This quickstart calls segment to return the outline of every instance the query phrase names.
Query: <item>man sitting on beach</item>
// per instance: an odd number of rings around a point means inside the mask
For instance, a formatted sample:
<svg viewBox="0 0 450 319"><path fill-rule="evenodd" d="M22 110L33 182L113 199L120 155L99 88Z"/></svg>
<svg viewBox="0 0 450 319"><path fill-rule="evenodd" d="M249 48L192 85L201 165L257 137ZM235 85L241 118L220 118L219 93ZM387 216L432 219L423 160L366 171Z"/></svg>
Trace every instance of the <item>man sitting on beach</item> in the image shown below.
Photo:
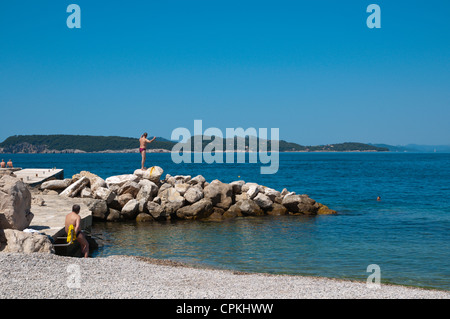
<svg viewBox="0 0 450 319"><path fill-rule="evenodd" d="M74 228L76 239L80 245L85 258L89 257L88 256L89 250L89 244L85 236L81 231L81 218L79 215L80 210L80 206L75 204L72 208L72 212L67 215L65 219L65 229L68 236L69 228L72 225Z"/></svg>
<svg viewBox="0 0 450 319"><path fill-rule="evenodd" d="M6 164L3 158L0 164L0 168L6 168Z"/></svg>
<svg viewBox="0 0 450 319"><path fill-rule="evenodd" d="M141 168L143 170L145 169L144 164L145 166L146 154L146 147L147 143L149 143L153 142L156 138L155 136L152 140L148 140L147 137L147 133L145 133L140 137L139 141L140 145L139 152L140 152L142 157Z"/></svg>
<svg viewBox="0 0 450 319"><path fill-rule="evenodd" d="M8 168L13 168L13 164L11 160L11 158L7 163Z"/></svg>

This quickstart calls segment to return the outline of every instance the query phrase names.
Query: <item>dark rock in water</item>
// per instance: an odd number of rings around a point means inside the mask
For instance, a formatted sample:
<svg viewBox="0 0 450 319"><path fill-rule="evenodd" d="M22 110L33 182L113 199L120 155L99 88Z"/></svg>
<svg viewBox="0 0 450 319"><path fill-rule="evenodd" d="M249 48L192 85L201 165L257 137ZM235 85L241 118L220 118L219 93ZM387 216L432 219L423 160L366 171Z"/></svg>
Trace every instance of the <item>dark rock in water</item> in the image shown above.
<svg viewBox="0 0 450 319"><path fill-rule="evenodd" d="M221 208L215 207L213 207L213 211L211 214L206 220L211 221L222 221L225 219L223 215L224 215L225 211Z"/></svg>
<svg viewBox="0 0 450 319"><path fill-rule="evenodd" d="M300 214L313 215L317 214L318 208L319 208L315 201L306 195L286 195L283 200L282 203L288 210L291 214Z"/></svg>
<svg viewBox="0 0 450 319"><path fill-rule="evenodd" d="M329 208L325 205L318 203L319 208L317 212L318 215L326 215L337 214L337 212L336 211Z"/></svg>
<svg viewBox="0 0 450 319"><path fill-rule="evenodd" d="M109 208L109 212L106 218L107 221L117 221L121 219L120 211L112 208Z"/></svg>
<svg viewBox="0 0 450 319"><path fill-rule="evenodd" d="M149 214L145 213L141 213L136 216L136 221L139 222L152 222L156 220Z"/></svg>
<svg viewBox="0 0 450 319"><path fill-rule="evenodd" d="M270 209L269 208L266 212L267 215L277 216L284 215L287 213L287 209L286 207L282 205L277 203L273 203L273 204Z"/></svg>

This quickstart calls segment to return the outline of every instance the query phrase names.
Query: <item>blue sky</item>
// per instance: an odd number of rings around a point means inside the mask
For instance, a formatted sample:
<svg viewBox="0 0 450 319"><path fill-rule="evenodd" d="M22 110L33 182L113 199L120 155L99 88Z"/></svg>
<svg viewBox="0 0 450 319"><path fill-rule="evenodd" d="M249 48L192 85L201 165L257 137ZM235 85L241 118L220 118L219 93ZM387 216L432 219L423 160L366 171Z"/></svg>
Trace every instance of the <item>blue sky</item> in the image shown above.
<svg viewBox="0 0 450 319"><path fill-rule="evenodd" d="M224 131L228 127L280 128L280 139L307 145L335 143L350 141L369 143L408 144L450 144L450 2L439 0L417 1L381 1L377 0L317 1L103 1L17 1L3 2L0 8L0 142L10 135L29 134L64 134L138 136L144 131L168 138L176 127L185 127L193 132L194 119L203 119L203 128L218 127ZM367 5L377 3L381 9L381 29L369 29L366 25ZM66 8L73 2L81 7L81 29L68 29Z"/></svg>

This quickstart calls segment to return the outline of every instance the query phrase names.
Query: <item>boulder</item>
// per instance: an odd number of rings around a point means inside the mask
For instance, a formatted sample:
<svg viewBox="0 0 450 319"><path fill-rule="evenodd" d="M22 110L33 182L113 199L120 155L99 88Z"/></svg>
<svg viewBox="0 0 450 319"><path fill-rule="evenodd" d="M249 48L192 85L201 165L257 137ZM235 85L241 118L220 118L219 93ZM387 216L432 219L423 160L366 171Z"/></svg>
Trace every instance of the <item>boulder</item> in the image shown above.
<svg viewBox="0 0 450 319"><path fill-rule="evenodd" d="M223 183L219 180L215 180L205 187L203 191L204 193L204 198L210 200L214 206L227 210L233 203L233 193L232 186L228 184Z"/></svg>
<svg viewBox="0 0 450 319"><path fill-rule="evenodd" d="M241 211L238 206L237 207L235 203L234 205L230 206L230 207L227 211L226 210L222 216L223 219L229 219L234 218L239 216L243 216Z"/></svg>
<svg viewBox="0 0 450 319"><path fill-rule="evenodd" d="M336 211L329 208L327 206L320 203L318 203L319 208L318 209L317 214L320 215L324 215L337 214L337 212Z"/></svg>
<svg viewBox="0 0 450 319"><path fill-rule="evenodd" d="M145 198L141 198L143 199L138 200L139 205L138 206L138 214L143 213L148 213L147 206L147 202L148 202Z"/></svg>
<svg viewBox="0 0 450 319"><path fill-rule="evenodd" d="M129 201L133 199L133 197L130 193L126 193L117 197L118 205L119 203L120 208L123 208Z"/></svg>
<svg viewBox="0 0 450 319"><path fill-rule="evenodd" d="M83 198L93 198L93 193L91 189L87 187L83 189L82 189L80 193L80 197Z"/></svg>
<svg viewBox="0 0 450 319"><path fill-rule="evenodd" d="M157 166L152 166L154 167L151 167L146 170L138 169L134 171L134 175L144 179L146 179L158 184L160 183L160 178L163 173L163 169L161 167Z"/></svg>
<svg viewBox="0 0 450 319"><path fill-rule="evenodd" d="M222 208L214 207L212 212L210 216L206 218L206 220L211 221L223 221L225 218L223 216L225 212Z"/></svg>
<svg viewBox="0 0 450 319"><path fill-rule="evenodd" d="M49 238L45 235L35 232L25 232L17 230L9 229L0 229L0 252L17 253L23 253L27 254L32 253L54 253L54 249L52 244Z"/></svg>
<svg viewBox="0 0 450 319"><path fill-rule="evenodd" d="M237 194L241 194L242 192L242 187L245 183L245 181L241 180L237 181L234 181L229 184L233 187L232 188L234 193Z"/></svg>
<svg viewBox="0 0 450 319"><path fill-rule="evenodd" d="M89 185L89 180L87 177L83 176L78 180L65 189L59 194L60 196L71 197L76 197L81 191L84 188L88 185Z"/></svg>
<svg viewBox="0 0 450 319"><path fill-rule="evenodd" d="M183 196L190 187L190 185L185 183L176 183L174 187L177 192L182 196Z"/></svg>
<svg viewBox="0 0 450 319"><path fill-rule="evenodd" d="M159 189L157 185L153 182L149 180L143 179L138 182L140 188L141 196L146 197L149 193L151 198L157 196ZM145 191L145 195L141 193Z"/></svg>
<svg viewBox="0 0 450 319"><path fill-rule="evenodd" d="M154 202L148 202L147 205L147 210L150 215L156 220L163 220L167 217L164 213L162 206Z"/></svg>
<svg viewBox="0 0 450 319"><path fill-rule="evenodd" d="M247 193L243 193L235 195L235 200L236 202L240 200L249 199L249 195L248 197Z"/></svg>
<svg viewBox="0 0 450 319"><path fill-rule="evenodd" d="M170 188L164 190L159 196L160 197L162 201L181 204L180 208L183 205L185 200L183 196L181 196L179 192L176 191L174 187L170 187Z"/></svg>
<svg viewBox="0 0 450 319"><path fill-rule="evenodd" d="M160 216L163 217L167 220L172 218L181 207L183 207L183 203L179 201L170 202L166 201L162 202L161 206L163 210L163 214Z"/></svg>
<svg viewBox="0 0 450 319"><path fill-rule="evenodd" d="M247 195L249 199L252 199L256 197L259 192L259 190L258 185L250 185L247 191L246 192Z"/></svg>
<svg viewBox="0 0 450 319"><path fill-rule="evenodd" d="M94 192L93 196L97 199L101 199L105 201L106 201L107 205L110 205L114 199L116 195L109 189L105 187L98 187Z"/></svg>
<svg viewBox="0 0 450 319"><path fill-rule="evenodd" d="M109 212L106 218L107 221L117 221L121 219L121 216L120 211L115 209L109 208Z"/></svg>
<svg viewBox="0 0 450 319"><path fill-rule="evenodd" d="M146 213L139 213L136 217L136 221L139 222L153 222L154 220L152 216Z"/></svg>
<svg viewBox="0 0 450 319"><path fill-rule="evenodd" d="M114 189L118 189L124 184L128 181L138 182L140 178L136 175L132 174L125 174L123 175L119 175L108 177L105 181L108 188L114 191Z"/></svg>
<svg viewBox="0 0 450 319"><path fill-rule="evenodd" d="M201 175L197 175L188 182L189 184L194 185L198 185L202 187L203 189L204 184L206 181L206 179Z"/></svg>
<svg viewBox="0 0 450 319"><path fill-rule="evenodd" d="M275 190L271 188L266 187L265 189L264 187L264 194L269 197L272 202L275 202L275 200L277 197L281 197L281 193L280 192Z"/></svg>
<svg viewBox="0 0 450 319"><path fill-rule="evenodd" d="M119 196L127 193L131 194L134 199L138 193L140 189L140 187L138 183L134 181L127 181L118 189L117 194Z"/></svg>
<svg viewBox="0 0 450 319"><path fill-rule="evenodd" d="M281 204L277 203L273 203L271 207L267 210L266 209L266 213L267 215L276 216L284 215L288 212L287 211L286 207Z"/></svg>
<svg viewBox="0 0 450 319"><path fill-rule="evenodd" d="M18 178L8 175L3 175L0 179L0 228L7 229L12 228L10 229L22 230L28 227L33 219L33 215L30 211L31 207L31 201L32 197L30 192L26 185Z"/></svg>
<svg viewBox="0 0 450 319"><path fill-rule="evenodd" d="M53 180L47 181L42 183L39 188L42 190L53 190L57 191L59 190L63 190L70 186L72 180L68 178L69 179L59 180Z"/></svg>
<svg viewBox="0 0 450 319"><path fill-rule="evenodd" d="M171 174L166 174L166 176L164 180L164 182L171 185L172 186L174 186L176 181L175 179L176 178L170 175Z"/></svg>
<svg viewBox="0 0 450 319"><path fill-rule="evenodd" d="M237 202L236 202L234 210L236 211L236 208L240 210L238 210L242 215L259 216L264 215L264 211L252 200L249 199L245 200L241 200Z"/></svg>
<svg viewBox="0 0 450 319"><path fill-rule="evenodd" d="M161 197L161 194L166 190L173 187L174 186L169 183L165 183L161 185L158 191L157 197Z"/></svg>
<svg viewBox="0 0 450 319"><path fill-rule="evenodd" d="M139 206L139 202L135 199L131 199L124 205L121 211L121 215L126 219L133 219L136 217L138 210Z"/></svg>
<svg viewBox="0 0 450 319"><path fill-rule="evenodd" d="M208 217L213 211L213 205L211 200L204 198L191 205L187 206L181 208L176 211L176 216L181 219L199 219Z"/></svg>
<svg viewBox="0 0 450 319"><path fill-rule="evenodd" d="M176 184L183 184L187 183L191 180L191 176L189 175L176 175L175 177L174 175L175 183Z"/></svg>
<svg viewBox="0 0 450 319"><path fill-rule="evenodd" d="M314 200L310 198L306 195L289 195L289 194L284 197L282 201L282 205L286 207L290 213L295 214L302 214L313 215L317 214L318 206Z"/></svg>
<svg viewBox="0 0 450 319"><path fill-rule="evenodd" d="M108 207L106 201L99 199L83 199L83 201L91 212L92 213L92 217L96 219L102 220L106 219L106 218L108 214Z"/></svg>
<svg viewBox="0 0 450 319"><path fill-rule="evenodd" d="M254 187L258 188L258 192L264 193L264 186L262 186L256 183L250 182L248 182L243 185L242 186L241 191L244 192L248 192L249 188L254 186Z"/></svg>
<svg viewBox="0 0 450 319"><path fill-rule="evenodd" d="M258 194L253 200L256 204L264 210L266 210L272 207L273 203L270 198L266 195L261 193L258 193Z"/></svg>
<svg viewBox="0 0 450 319"><path fill-rule="evenodd" d="M191 187L185 192L184 197L188 203L192 204L198 201L203 198L203 191L200 189L196 187Z"/></svg>
<svg viewBox="0 0 450 319"><path fill-rule="evenodd" d="M75 175L72 177L72 181L74 182L78 180L82 177L87 177L89 180L90 189L91 188L94 192L97 188L102 187L106 187L106 183L105 180L97 175L87 171L81 171L80 173Z"/></svg>

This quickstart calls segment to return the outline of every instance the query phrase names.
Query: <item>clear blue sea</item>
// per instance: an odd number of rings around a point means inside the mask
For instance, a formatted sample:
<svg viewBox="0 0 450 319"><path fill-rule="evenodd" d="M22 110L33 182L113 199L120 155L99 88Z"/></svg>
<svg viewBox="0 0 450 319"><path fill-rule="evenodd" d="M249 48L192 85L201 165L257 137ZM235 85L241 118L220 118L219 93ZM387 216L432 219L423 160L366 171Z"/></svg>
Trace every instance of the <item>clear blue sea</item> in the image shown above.
<svg viewBox="0 0 450 319"><path fill-rule="evenodd" d="M96 222L93 226L93 233L101 233L106 242L93 256L105 256L117 254L136 255L181 261L240 271L319 276L360 280L365 281L370 274L366 272L368 264L378 264L381 270L381 282L450 290L450 154L426 153L280 153L280 169L276 175L260 175L260 164L174 164L169 154L147 154L147 167L158 165L171 175L202 175L209 181L217 178L224 182L242 179L249 182L256 182L281 191L284 187L299 194L307 194L312 198L338 211L339 215L310 217L294 216L240 218L220 223L216 222L122 223L110 223ZM56 167L65 169L65 176L69 177L82 170L88 170L102 177L131 173L140 166L140 154L16 154L2 156L13 159L15 166L26 168Z"/></svg>

